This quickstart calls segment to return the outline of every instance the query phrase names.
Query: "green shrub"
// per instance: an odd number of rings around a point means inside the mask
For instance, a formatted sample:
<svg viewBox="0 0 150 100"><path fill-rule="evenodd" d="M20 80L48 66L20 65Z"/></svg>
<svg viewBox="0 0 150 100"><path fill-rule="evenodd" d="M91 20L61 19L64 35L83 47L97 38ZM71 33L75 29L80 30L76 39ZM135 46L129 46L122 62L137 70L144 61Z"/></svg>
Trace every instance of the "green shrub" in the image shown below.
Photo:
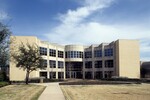
<svg viewBox="0 0 150 100"><path fill-rule="evenodd" d="M0 82L0 87L2 87L10 84L7 82Z"/></svg>
<svg viewBox="0 0 150 100"><path fill-rule="evenodd" d="M8 78L5 71L0 71L0 81L8 81Z"/></svg>

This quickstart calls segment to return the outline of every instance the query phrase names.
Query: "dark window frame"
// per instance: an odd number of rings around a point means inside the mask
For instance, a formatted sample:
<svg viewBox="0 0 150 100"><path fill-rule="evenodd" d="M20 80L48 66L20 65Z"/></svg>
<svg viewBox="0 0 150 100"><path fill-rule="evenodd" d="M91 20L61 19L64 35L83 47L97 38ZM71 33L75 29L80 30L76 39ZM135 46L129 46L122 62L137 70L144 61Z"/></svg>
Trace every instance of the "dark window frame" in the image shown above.
<svg viewBox="0 0 150 100"><path fill-rule="evenodd" d="M85 51L85 58L92 58L92 51Z"/></svg>
<svg viewBox="0 0 150 100"><path fill-rule="evenodd" d="M56 50L54 49L49 49L49 56L54 57L56 57Z"/></svg>
<svg viewBox="0 0 150 100"><path fill-rule="evenodd" d="M114 60L106 60L105 63L105 68L113 68L114 66Z"/></svg>
<svg viewBox="0 0 150 100"><path fill-rule="evenodd" d="M47 48L43 47L40 47L40 55L48 56L47 55Z"/></svg>
<svg viewBox="0 0 150 100"><path fill-rule="evenodd" d="M94 62L95 69L96 68L102 68L103 64L102 66L102 61L101 60L99 61L100 60Z"/></svg>
<svg viewBox="0 0 150 100"><path fill-rule="evenodd" d="M83 52L79 51L66 51L65 54L65 58L83 58Z"/></svg>
<svg viewBox="0 0 150 100"><path fill-rule="evenodd" d="M94 57L102 57L102 50L94 50Z"/></svg>
<svg viewBox="0 0 150 100"><path fill-rule="evenodd" d="M104 52L105 56L108 57L113 56L113 48L108 48L110 49L105 49Z"/></svg>
<svg viewBox="0 0 150 100"><path fill-rule="evenodd" d="M50 68L56 68L56 61L54 60L49 60L49 64Z"/></svg>
<svg viewBox="0 0 150 100"><path fill-rule="evenodd" d="M86 61L85 64L85 68L92 68L92 61Z"/></svg>
<svg viewBox="0 0 150 100"><path fill-rule="evenodd" d="M59 50L58 51L58 57L60 58L64 58L64 52Z"/></svg>
<svg viewBox="0 0 150 100"><path fill-rule="evenodd" d="M58 61L58 68L64 68L64 62L62 61Z"/></svg>

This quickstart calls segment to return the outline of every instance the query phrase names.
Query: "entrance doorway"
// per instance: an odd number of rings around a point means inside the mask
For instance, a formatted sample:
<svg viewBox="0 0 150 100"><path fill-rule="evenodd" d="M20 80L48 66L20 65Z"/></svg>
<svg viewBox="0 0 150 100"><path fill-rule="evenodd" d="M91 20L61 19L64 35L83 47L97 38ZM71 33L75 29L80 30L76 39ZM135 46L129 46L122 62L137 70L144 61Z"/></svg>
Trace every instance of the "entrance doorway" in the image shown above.
<svg viewBox="0 0 150 100"><path fill-rule="evenodd" d="M82 79L83 73L82 75L83 63L81 62L66 62L66 78L76 78L74 79L78 78L76 79Z"/></svg>

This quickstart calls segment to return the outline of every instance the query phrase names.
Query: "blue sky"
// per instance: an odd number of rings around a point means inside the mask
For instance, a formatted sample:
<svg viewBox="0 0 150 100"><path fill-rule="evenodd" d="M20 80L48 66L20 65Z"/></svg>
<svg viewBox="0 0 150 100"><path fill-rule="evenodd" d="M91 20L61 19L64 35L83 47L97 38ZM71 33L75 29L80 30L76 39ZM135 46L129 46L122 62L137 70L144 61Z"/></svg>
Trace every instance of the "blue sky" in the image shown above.
<svg viewBox="0 0 150 100"><path fill-rule="evenodd" d="M40 39L62 44L82 44L86 45L93 44L99 44L102 42L110 42L119 39L136 39L140 40L140 44L141 48L140 50L141 60L150 60L150 4L150 0L0 0L0 20L4 23L9 25L13 35L27 35L36 36Z"/></svg>

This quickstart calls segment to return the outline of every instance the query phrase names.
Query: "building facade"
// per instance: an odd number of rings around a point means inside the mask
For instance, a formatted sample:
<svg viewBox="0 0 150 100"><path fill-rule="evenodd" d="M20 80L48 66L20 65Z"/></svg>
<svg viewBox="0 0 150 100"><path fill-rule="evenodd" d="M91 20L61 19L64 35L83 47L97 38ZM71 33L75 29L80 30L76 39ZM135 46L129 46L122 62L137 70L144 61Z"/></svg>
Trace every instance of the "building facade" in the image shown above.
<svg viewBox="0 0 150 100"><path fill-rule="evenodd" d="M35 44L39 46L40 53L45 62L45 69L43 70L39 69L35 71L30 74L30 77L44 77L50 79L66 79L70 78L89 79L99 79L103 78L120 77L136 78L140 78L140 65L139 46L139 42L136 40L120 40L114 41L110 43L102 43L98 45L85 46L81 45L60 45L52 43L45 42L40 40L36 37L32 36L11 36L11 41L13 41L10 45L10 53L17 52L17 48L21 43L25 44L27 43L31 44ZM13 81L21 81L25 80L25 71L16 67L15 63L12 61L10 61L10 80Z"/></svg>

